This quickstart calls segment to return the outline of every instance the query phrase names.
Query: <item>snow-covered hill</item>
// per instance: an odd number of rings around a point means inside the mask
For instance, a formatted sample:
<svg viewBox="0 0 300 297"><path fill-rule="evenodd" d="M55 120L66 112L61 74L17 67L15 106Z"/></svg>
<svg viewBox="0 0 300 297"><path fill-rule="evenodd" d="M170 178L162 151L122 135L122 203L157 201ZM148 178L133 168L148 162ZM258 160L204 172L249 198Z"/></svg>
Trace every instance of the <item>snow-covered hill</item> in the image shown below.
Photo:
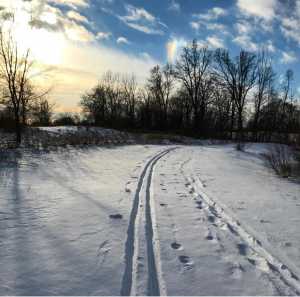
<svg viewBox="0 0 300 297"><path fill-rule="evenodd" d="M111 295L128 294L149 295L294 295L300 293L300 235L300 185L291 181L277 177L272 170L267 168L259 154L264 148L253 146L248 148L250 152L237 152L233 145L212 145L192 146L133 145L127 146L58 149L48 152L11 151L1 158L0 177L0 295ZM56 134L61 131L49 131Z"/></svg>

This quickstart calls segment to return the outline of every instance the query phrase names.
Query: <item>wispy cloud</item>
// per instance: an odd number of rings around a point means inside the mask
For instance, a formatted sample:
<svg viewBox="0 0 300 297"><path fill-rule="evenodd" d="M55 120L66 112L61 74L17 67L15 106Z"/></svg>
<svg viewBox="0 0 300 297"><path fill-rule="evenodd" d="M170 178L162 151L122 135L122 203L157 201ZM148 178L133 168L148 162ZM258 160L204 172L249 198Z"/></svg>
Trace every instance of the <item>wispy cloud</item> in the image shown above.
<svg viewBox="0 0 300 297"><path fill-rule="evenodd" d="M216 31L215 30L223 31L223 33L227 33L227 28L224 24L217 22L218 19L227 15L228 14L227 10L224 9L219 7L215 7L213 8L208 10L206 13L194 14L193 15L194 20L190 22L190 23L191 28L198 32L201 28L205 28L208 30Z"/></svg>
<svg viewBox="0 0 300 297"><path fill-rule="evenodd" d="M87 0L48 0L49 3L55 3L53 4L68 6L77 9L79 7L88 7L89 5L89 1Z"/></svg>
<svg viewBox="0 0 300 297"><path fill-rule="evenodd" d="M75 21L79 22L88 23L88 21L86 17L77 12L73 10L71 10L67 12L67 17Z"/></svg>
<svg viewBox="0 0 300 297"><path fill-rule="evenodd" d="M212 49L219 48L223 48L225 47L224 42L224 40L216 36L209 36L206 38L207 46L210 48L214 48Z"/></svg>
<svg viewBox="0 0 300 297"><path fill-rule="evenodd" d="M210 9L205 13L194 14L193 16L199 19L200 20L208 21L215 20L223 16L227 15L227 11L224 9L219 7L215 7L211 9Z"/></svg>
<svg viewBox="0 0 300 297"><path fill-rule="evenodd" d="M239 35L240 34L248 34L252 32L253 30L253 25L251 25L251 23L244 20L242 20L238 21L235 25L235 28Z"/></svg>
<svg viewBox="0 0 300 297"><path fill-rule="evenodd" d="M181 8L180 4L176 1L175 0L171 0L170 4L168 8L170 10L176 12L180 12Z"/></svg>
<svg viewBox="0 0 300 297"><path fill-rule="evenodd" d="M263 19L267 21L271 21L275 16L275 12L278 5L278 4L277 0L238 0L237 2L237 6L242 13L249 16L258 17Z"/></svg>
<svg viewBox="0 0 300 297"><path fill-rule="evenodd" d="M291 10L287 11L285 15L281 18L280 19L281 25L280 23L280 28L282 33L287 40L291 40L296 42L300 47L300 29L299 31L300 25L300 1L298 1L294 3L294 5Z"/></svg>
<svg viewBox="0 0 300 297"><path fill-rule="evenodd" d="M288 52L282 51L282 55L280 61L281 63L286 64L292 63L297 61L297 57L296 57L294 52Z"/></svg>
<svg viewBox="0 0 300 297"><path fill-rule="evenodd" d="M111 37L112 33L110 32L99 32L96 34L96 38L99 40L107 40Z"/></svg>
<svg viewBox="0 0 300 297"><path fill-rule="evenodd" d="M150 13L143 8L133 6L133 5L126 4L125 7L127 14L123 16L117 15L118 18L125 24L129 27L147 34L155 34L162 35L165 33L162 29L162 27L166 28L167 26L163 23L160 20Z"/></svg>
<svg viewBox="0 0 300 297"><path fill-rule="evenodd" d="M129 44L130 43L127 38L126 38L122 36L117 38L117 43L120 44Z"/></svg>
<svg viewBox="0 0 300 297"><path fill-rule="evenodd" d="M248 35L242 35L235 37L233 40L233 42L240 46L241 48L246 49L250 51L256 51L260 48L259 47L256 43L252 41L251 37Z"/></svg>

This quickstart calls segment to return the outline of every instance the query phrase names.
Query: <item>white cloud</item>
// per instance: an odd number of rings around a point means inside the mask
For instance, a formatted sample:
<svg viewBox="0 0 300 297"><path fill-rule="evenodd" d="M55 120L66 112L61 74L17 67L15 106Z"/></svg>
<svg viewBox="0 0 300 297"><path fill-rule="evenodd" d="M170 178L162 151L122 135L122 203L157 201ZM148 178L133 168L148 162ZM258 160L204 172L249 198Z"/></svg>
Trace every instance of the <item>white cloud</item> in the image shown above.
<svg viewBox="0 0 300 297"><path fill-rule="evenodd" d="M69 42L65 50L67 54L63 64L59 65L52 74L52 79L54 87L52 95L58 103L68 108L69 110L77 107L81 95L87 90L93 87L104 72L110 70L114 72L125 73L123 72L135 73L137 77L138 83L142 84L147 77L151 68L155 65L160 64L159 61L155 60L148 55L131 55L119 50L109 47L93 44L87 44L82 46ZM66 69L68 69L67 74Z"/></svg>
<svg viewBox="0 0 300 297"><path fill-rule="evenodd" d="M74 20L67 17L67 12L52 5L44 4L43 0L36 0L35 3L43 3L42 7L38 7L34 11L33 17L40 21L40 26L30 26L31 15L23 7L23 5L28 5L28 1L18 0L14 0L14 4L18 4L16 28L18 28L16 38L22 48L30 47L32 56L35 60L38 67L52 69L44 78L40 74L38 80L44 79L43 86L53 86L50 96L56 101L61 108L69 111L78 109L78 103L82 94L87 90L93 87L104 72L108 70L116 72L125 72L136 73L139 84L144 82L151 68L160 62L149 56L138 54L128 54L121 50L95 42L96 38L110 36L106 31L96 35L89 31L88 28L75 22ZM72 3L81 3L71 0ZM38 18L43 15L42 19ZM64 1L56 1L61 3ZM10 4L11 0L7 3Z"/></svg>
<svg viewBox="0 0 300 297"><path fill-rule="evenodd" d="M129 44L130 43L127 38L120 36L122 37L117 38L117 43L119 44L123 44L121 43L125 44Z"/></svg>
<svg viewBox="0 0 300 297"><path fill-rule="evenodd" d="M227 29L225 25L218 23L208 23L207 22L206 27L209 30L213 30L222 31L223 34L226 34L227 33Z"/></svg>
<svg viewBox="0 0 300 297"><path fill-rule="evenodd" d="M286 64L292 63L297 61L297 56L296 58L295 53L292 52L288 52L282 51L282 56L280 60L281 63Z"/></svg>
<svg viewBox="0 0 300 297"><path fill-rule="evenodd" d="M208 36L206 39L208 47L216 49L214 48L222 48L226 47L224 45L224 41L220 38L219 38L216 36Z"/></svg>
<svg viewBox="0 0 300 297"><path fill-rule="evenodd" d="M276 47L274 46L272 41L270 40L269 39L266 43L265 47L267 51L271 52L269 53L274 53L276 51Z"/></svg>
<svg viewBox="0 0 300 297"><path fill-rule="evenodd" d="M67 12L67 16L71 19L75 21L80 22L88 23L88 21L86 17L82 15L75 11L71 10Z"/></svg>
<svg viewBox="0 0 300 297"><path fill-rule="evenodd" d="M72 21L73 22L66 22L64 25L64 31L66 35L70 40L82 42L90 42L95 40L96 36L91 32L81 25L79 25Z"/></svg>
<svg viewBox="0 0 300 297"><path fill-rule="evenodd" d="M240 35L233 39L233 42L240 46L242 48L246 50L253 51L257 51L259 49L258 45L251 40L250 36L246 35Z"/></svg>
<svg viewBox="0 0 300 297"><path fill-rule="evenodd" d="M42 30L54 32L62 32L69 40L80 42L90 42L95 40L95 35L85 25L90 25L88 19L83 16L76 11L72 10L65 12L61 9L53 5L58 3L62 4L68 2L61 0L48 0L48 3L41 0L29 1L13 2L18 5L17 9L14 9L15 18L15 22L12 23L14 27L18 28L18 31L22 31L24 35L22 38L25 39L26 35L31 34L30 32L34 31L42 32ZM87 1L81 0L70 0L67 4L76 5L87 7ZM48 4L52 3L52 5Z"/></svg>
<svg viewBox="0 0 300 297"><path fill-rule="evenodd" d="M124 6L127 12L127 15L123 16L116 15L118 18L128 26L136 30L143 32L147 34L155 34L161 35L165 34L161 27L167 27L164 23L160 22L157 18L143 8L136 7L128 4Z"/></svg>
<svg viewBox="0 0 300 297"><path fill-rule="evenodd" d="M151 60L152 59L150 55L146 52L142 52L140 55L141 57L147 60Z"/></svg>
<svg viewBox="0 0 300 297"><path fill-rule="evenodd" d="M228 12L224 9L219 7L215 7L211 9L210 9L205 13L199 14L195 14L192 16L196 19L195 20L190 22L190 24L191 28L198 32L201 27L207 28L205 29L209 30L217 31L223 31L223 33L227 33L227 29L226 26L220 23L216 22L217 19L228 14Z"/></svg>
<svg viewBox="0 0 300 297"><path fill-rule="evenodd" d="M98 32L96 36L97 39L102 40L108 40L111 36L112 35L111 32Z"/></svg>
<svg viewBox="0 0 300 297"><path fill-rule="evenodd" d="M243 34L248 34L253 31L253 25L252 25L248 22L244 21L240 21L235 24L236 31L237 29L238 34L242 35Z"/></svg>
<svg viewBox="0 0 300 297"><path fill-rule="evenodd" d="M169 10L177 12L180 12L181 8L180 4L174 0L171 0L171 2L169 6Z"/></svg>
<svg viewBox="0 0 300 297"><path fill-rule="evenodd" d="M294 6L292 10L288 12L289 14L285 16L280 19L281 24L280 29L284 36L287 40L292 40L298 43L299 47L300 45L300 1L297 1Z"/></svg>
<svg viewBox="0 0 300 297"><path fill-rule="evenodd" d="M79 7L88 7L89 5L89 1L87 0L48 0L49 3L53 3L59 5L63 5L71 7L77 9Z"/></svg>
<svg viewBox="0 0 300 297"><path fill-rule="evenodd" d="M190 26L195 30L198 31L200 29L201 25L201 23L195 21L191 21L193 22L190 22Z"/></svg>
<svg viewBox="0 0 300 297"><path fill-rule="evenodd" d="M278 5L277 0L237 0L237 5L239 9L242 13L247 15L261 18L267 20L265 21L270 21L275 17L275 13L277 6Z"/></svg>
<svg viewBox="0 0 300 297"><path fill-rule="evenodd" d="M206 13L194 14L193 16L198 18L200 20L208 21L215 20L223 16L227 15L227 11L224 9L219 7L215 7L211 9L209 9Z"/></svg>

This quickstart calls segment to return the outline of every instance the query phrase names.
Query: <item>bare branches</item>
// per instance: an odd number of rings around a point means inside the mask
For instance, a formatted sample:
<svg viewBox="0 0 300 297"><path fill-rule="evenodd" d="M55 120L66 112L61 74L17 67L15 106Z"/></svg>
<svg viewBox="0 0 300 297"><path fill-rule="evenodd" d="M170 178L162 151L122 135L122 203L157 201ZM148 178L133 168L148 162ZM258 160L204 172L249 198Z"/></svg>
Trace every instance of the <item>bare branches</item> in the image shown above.
<svg viewBox="0 0 300 297"><path fill-rule="evenodd" d="M38 94L35 89L30 77L30 73L33 63L30 58L30 50L28 49L22 53L18 45L14 39L11 32L5 32L0 29L0 84L3 94L3 103L7 106L11 107L13 111L15 123L16 141L18 146L21 142L22 123L24 126L27 120L27 114L31 103L42 98L48 94L50 90L47 90Z"/></svg>

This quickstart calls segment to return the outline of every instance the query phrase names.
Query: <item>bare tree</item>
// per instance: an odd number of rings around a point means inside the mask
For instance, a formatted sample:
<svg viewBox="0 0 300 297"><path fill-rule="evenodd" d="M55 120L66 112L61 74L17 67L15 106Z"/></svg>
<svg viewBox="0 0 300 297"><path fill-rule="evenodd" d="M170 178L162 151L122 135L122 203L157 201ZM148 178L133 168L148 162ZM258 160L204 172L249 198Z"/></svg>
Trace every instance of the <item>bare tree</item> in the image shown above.
<svg viewBox="0 0 300 297"><path fill-rule="evenodd" d="M22 104L27 95L30 78L29 76L29 72L32 65L29 58L29 49L24 52L26 53L21 53L17 44L10 33L5 34L1 29L0 31L0 72L1 86L5 94L6 104L11 106L13 110L15 123L16 141L18 146L21 142L21 135L22 129L21 125L22 109Z"/></svg>
<svg viewBox="0 0 300 297"><path fill-rule="evenodd" d="M134 127L135 123L136 110L137 96L137 84L135 75L132 74L131 76L127 75L124 75L122 79L122 90L125 108L126 117L129 119L129 125Z"/></svg>
<svg viewBox="0 0 300 297"><path fill-rule="evenodd" d="M31 112L33 119L34 122L40 125L46 126L50 125L54 107L55 105L54 103L50 103L46 98L42 97L40 97L37 101L36 99L31 107Z"/></svg>
<svg viewBox="0 0 300 297"><path fill-rule="evenodd" d="M213 108L215 109L215 113L213 119L211 120L215 121L215 128L216 132L221 133L222 133L227 130L228 131L231 127L230 128L231 122L231 117L232 101L230 97L230 95L226 87L220 82L216 80L213 90Z"/></svg>
<svg viewBox="0 0 300 297"><path fill-rule="evenodd" d="M93 88L93 89L82 96L80 103L84 113L88 114L88 117L92 120L94 124L99 125L104 123L106 119L107 107L106 101L107 99L105 86L100 82Z"/></svg>
<svg viewBox="0 0 300 297"><path fill-rule="evenodd" d="M272 67L272 62L266 51L262 50L258 56L257 65L257 91L254 97L254 111L253 120L254 140L256 140L257 142L258 124L262 108L269 100L270 96L273 89L273 83L275 78L275 74Z"/></svg>
<svg viewBox="0 0 300 297"><path fill-rule="evenodd" d="M282 97L280 106L281 108L281 115L280 119L281 125L281 130L287 132L288 126L288 121L289 123L293 116L293 108L289 108L293 103L294 97L293 99L292 83L294 75L293 76L293 71L290 69L288 69L285 74L284 77L282 84Z"/></svg>
<svg viewBox="0 0 300 297"><path fill-rule="evenodd" d="M121 117L122 112L121 109L122 94L121 81L121 77L119 73L113 73L109 71L104 74L102 78L102 82L105 88L106 98L107 111L109 112L109 120L110 124L115 124L116 120Z"/></svg>
<svg viewBox="0 0 300 297"><path fill-rule="evenodd" d="M238 119L238 140L241 141L243 140L243 132L244 114L247 97L248 92L252 89L255 84L257 75L256 66L256 55L245 51L241 50L239 55L234 59L231 58L228 51L220 49L216 51L215 58L217 63L218 69L217 75L219 76L219 79L223 80L229 92L237 110Z"/></svg>
<svg viewBox="0 0 300 297"><path fill-rule="evenodd" d="M157 110L157 115L158 117L157 122L158 126L162 128L166 128L168 123L168 118L167 118L170 101L171 94L174 84L174 80L173 73L171 65L168 64L162 68L158 65L151 69L150 75L147 86L151 94L153 101L154 105Z"/></svg>
<svg viewBox="0 0 300 297"><path fill-rule="evenodd" d="M195 39L190 46L184 47L183 51L180 57L175 66L175 77L182 82L188 93L192 104L194 116L194 128L198 130L200 125L202 121L203 113L201 117L200 111L202 107L202 112L207 103L206 100L208 99L207 92L209 90L210 80L209 78L210 74L210 67L212 60L212 52L205 47L200 47Z"/></svg>

